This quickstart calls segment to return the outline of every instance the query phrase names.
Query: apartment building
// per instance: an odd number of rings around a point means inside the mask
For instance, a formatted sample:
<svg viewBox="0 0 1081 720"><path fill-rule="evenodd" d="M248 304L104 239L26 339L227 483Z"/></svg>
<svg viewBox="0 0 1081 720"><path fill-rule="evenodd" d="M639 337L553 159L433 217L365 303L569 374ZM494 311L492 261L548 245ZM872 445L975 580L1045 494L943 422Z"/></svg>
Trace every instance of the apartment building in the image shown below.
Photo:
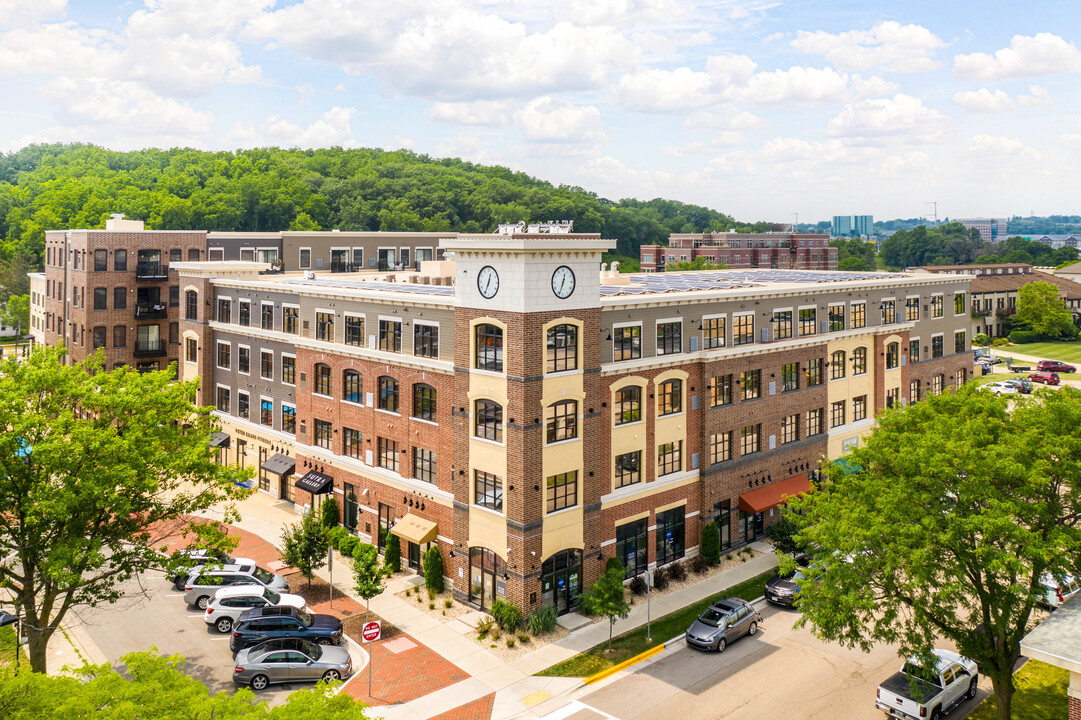
<svg viewBox="0 0 1081 720"><path fill-rule="evenodd" d="M381 232L328 230L321 231L241 232L208 232L207 237L207 258L212 261L239 261L256 262L269 267L279 260L283 271L314 270L337 273L342 272L378 271L418 269L421 262L437 259L440 239L456 237L456 232Z"/></svg>
<svg viewBox="0 0 1081 720"><path fill-rule="evenodd" d="M32 345L45 344L46 317L44 307L47 288L45 273L28 273L30 288L30 324L29 333Z"/></svg>
<svg viewBox="0 0 1081 720"><path fill-rule="evenodd" d="M643 273L663 272L667 263L686 262L704 258L715 264L723 264L734 269L757 268L835 270L838 262L838 249L829 245L829 234L799 234L784 232L754 234L726 232L719 233L671 234L667 247L650 245L640 247L640 266Z"/></svg>
<svg viewBox="0 0 1081 720"><path fill-rule="evenodd" d="M615 245L597 235L515 232L498 235L462 235L441 241L445 261L425 263L418 273L336 275L331 273L263 275L243 262L178 264L183 301L181 378L199 380L199 402L215 406L223 431L214 439L223 460L258 468L260 490L294 503L300 512L317 507L328 494L338 498L344 526L384 548L388 532L401 536L404 562L416 568L428 546L441 548L450 585L460 598L483 608L502 597L528 612L545 603L569 612L612 555L622 559L628 577L697 554L702 525L716 519L726 549L762 537L786 497L810 490L824 461L841 456L871 430L876 413L965 382L972 366L969 342L969 276L758 269L631 275L599 270L602 252Z"/></svg>
<svg viewBox="0 0 1081 720"><path fill-rule="evenodd" d="M985 242L996 242L1007 237L1007 218L980 218L956 218L953 222L959 222L967 229L977 229L980 235L980 239Z"/></svg>

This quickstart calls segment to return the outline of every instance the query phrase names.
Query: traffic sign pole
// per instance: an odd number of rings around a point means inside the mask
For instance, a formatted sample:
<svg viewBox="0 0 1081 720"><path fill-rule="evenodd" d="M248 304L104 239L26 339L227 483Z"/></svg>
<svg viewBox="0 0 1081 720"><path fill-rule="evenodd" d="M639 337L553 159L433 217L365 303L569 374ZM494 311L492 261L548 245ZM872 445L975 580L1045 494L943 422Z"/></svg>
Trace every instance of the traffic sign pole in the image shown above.
<svg viewBox="0 0 1081 720"><path fill-rule="evenodd" d="M381 623L378 621L371 621L364 624L362 628L362 640L367 640L369 643L369 687L368 696L372 698L372 666L374 658L372 649L374 641L380 639L381 635Z"/></svg>
<svg viewBox="0 0 1081 720"><path fill-rule="evenodd" d="M333 609L333 548L328 546L328 560L329 582L329 603L330 609Z"/></svg>

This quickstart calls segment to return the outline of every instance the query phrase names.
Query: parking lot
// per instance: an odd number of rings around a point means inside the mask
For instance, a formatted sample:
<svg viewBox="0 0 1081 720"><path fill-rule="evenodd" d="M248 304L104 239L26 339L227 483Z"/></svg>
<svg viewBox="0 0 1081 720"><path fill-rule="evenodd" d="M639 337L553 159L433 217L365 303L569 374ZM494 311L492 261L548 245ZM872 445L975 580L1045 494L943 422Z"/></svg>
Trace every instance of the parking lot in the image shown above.
<svg viewBox="0 0 1081 720"><path fill-rule="evenodd" d="M212 693L224 690L232 692L237 686L232 681L234 664L229 645L230 634L220 634L204 623L202 611L185 604L182 592L177 592L161 573L148 573L130 581L123 586L125 598L112 605L106 605L96 608L80 608L74 611L93 641L111 662L128 653L150 650L153 645L162 654L179 654L187 660L184 672L204 683ZM259 693L259 698L274 706L283 703L290 692L310 684L276 684ZM350 652L355 673L366 665L367 653L344 639Z"/></svg>

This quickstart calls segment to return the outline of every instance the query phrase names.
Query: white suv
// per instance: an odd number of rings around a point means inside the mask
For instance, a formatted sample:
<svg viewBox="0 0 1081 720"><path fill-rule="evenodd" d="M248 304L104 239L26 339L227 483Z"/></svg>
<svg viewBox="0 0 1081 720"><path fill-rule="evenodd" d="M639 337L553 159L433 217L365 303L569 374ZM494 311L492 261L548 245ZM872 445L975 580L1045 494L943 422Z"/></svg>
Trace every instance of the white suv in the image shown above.
<svg viewBox="0 0 1081 720"><path fill-rule="evenodd" d="M284 606L305 609L305 600L299 595L284 593L266 587L246 585L223 588L217 591L214 598L208 603L204 615L204 620L208 626L212 626L222 633L228 633L244 611L268 606Z"/></svg>

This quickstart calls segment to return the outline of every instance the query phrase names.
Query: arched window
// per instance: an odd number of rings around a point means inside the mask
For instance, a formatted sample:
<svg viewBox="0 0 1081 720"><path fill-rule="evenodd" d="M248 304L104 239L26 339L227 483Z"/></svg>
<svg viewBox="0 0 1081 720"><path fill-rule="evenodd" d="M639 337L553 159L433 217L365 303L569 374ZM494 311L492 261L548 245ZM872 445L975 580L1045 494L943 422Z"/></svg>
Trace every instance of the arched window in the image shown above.
<svg viewBox="0 0 1081 720"><path fill-rule="evenodd" d="M578 405L577 401L569 400L555 403L549 406L546 411L546 431L547 443L552 443L577 437L577 425Z"/></svg>
<svg viewBox="0 0 1081 720"><path fill-rule="evenodd" d="M679 379L671 379L659 384L657 400L658 415L662 416L672 414L678 413L682 411L682 381Z"/></svg>
<svg viewBox="0 0 1081 720"><path fill-rule="evenodd" d="M493 401L487 400L476 400L475 405L475 436L481 438L498 442L502 442L503 428L503 409L501 405Z"/></svg>
<svg viewBox="0 0 1081 720"><path fill-rule="evenodd" d="M470 559L470 574L469 597L470 602L478 603L483 608L490 607L497 597L497 589L501 584L505 583L506 565L502 559L492 551L482 547L471 547L469 555Z"/></svg>
<svg viewBox="0 0 1081 720"><path fill-rule="evenodd" d="M899 366L899 343L895 342L887 344L885 354L885 366L886 370L894 369Z"/></svg>
<svg viewBox="0 0 1081 720"><path fill-rule="evenodd" d="M864 347L859 347L854 349L852 355L853 371L853 375L865 374L867 371L867 349Z"/></svg>
<svg viewBox="0 0 1081 720"><path fill-rule="evenodd" d="M577 357L577 326L566 324L561 324L549 329L547 335L546 372L551 373L572 370L576 370L578 366Z"/></svg>
<svg viewBox="0 0 1081 720"><path fill-rule="evenodd" d="M480 324L475 329L475 368L498 372L503 372L503 331L500 327L490 324Z"/></svg>
<svg viewBox="0 0 1081 720"><path fill-rule="evenodd" d="M351 369L346 369L343 374L343 399L346 401L361 404L363 401L363 377L358 371Z"/></svg>
<svg viewBox="0 0 1081 720"><path fill-rule="evenodd" d="M436 391L434 387L426 384L415 384L413 387L413 416L419 419L431 421L435 421L436 417Z"/></svg>
<svg viewBox="0 0 1081 720"><path fill-rule="evenodd" d="M836 379L844 378L846 375L846 353L842 349L831 353L830 368L830 379Z"/></svg>
<svg viewBox="0 0 1081 720"><path fill-rule="evenodd" d="M397 380L388 376L381 376L378 380L378 388L379 392L378 405L379 409L395 412L399 410L399 385Z"/></svg>
<svg viewBox="0 0 1081 720"><path fill-rule="evenodd" d="M316 364L314 370L314 393L328 396L332 395L332 387L331 370L330 366L323 364Z"/></svg>
<svg viewBox="0 0 1081 720"><path fill-rule="evenodd" d="M185 319L194 321L198 319L198 293L193 290L187 290L185 296L185 306L186 310L185 315Z"/></svg>

